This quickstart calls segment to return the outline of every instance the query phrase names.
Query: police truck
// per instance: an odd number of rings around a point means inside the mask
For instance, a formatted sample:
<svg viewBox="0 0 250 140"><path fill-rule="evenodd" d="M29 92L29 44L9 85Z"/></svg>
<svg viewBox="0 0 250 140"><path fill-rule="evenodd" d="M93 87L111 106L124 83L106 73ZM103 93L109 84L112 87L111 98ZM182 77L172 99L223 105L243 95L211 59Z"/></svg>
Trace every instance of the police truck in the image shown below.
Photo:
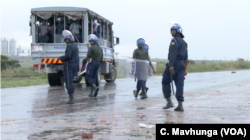
<svg viewBox="0 0 250 140"><path fill-rule="evenodd" d="M57 25L57 19L60 18L63 25L64 30L69 30L70 25L76 20L80 21L79 24L81 24L82 29L79 29L79 33L80 39L77 39L75 35L76 43L79 49L79 70L74 77L74 82L79 83L86 74L83 70L83 59L86 57L89 47L91 47L89 43L89 35L97 31L99 40L99 45L103 50L103 59L101 63L100 69L98 71L97 81L96 85L100 85L101 79L101 75L104 75L105 82L113 82L116 80L117 70L114 57L115 51L114 47L119 44L119 37L114 37L114 33L112 29L113 22L107 19L91 10L86 8L72 7L45 7L41 8L32 8L31 10L30 23L32 39L31 48L31 55L33 66L36 70L36 72L43 72L47 73L48 77L48 81L50 86L64 86L63 63L57 58L65 54L66 45L62 34L56 34L56 28L49 30L46 36L46 42L39 41L41 34L38 32L36 27L42 26L42 21L45 20L48 27L52 29L52 27ZM84 82L88 85L87 81Z"/></svg>

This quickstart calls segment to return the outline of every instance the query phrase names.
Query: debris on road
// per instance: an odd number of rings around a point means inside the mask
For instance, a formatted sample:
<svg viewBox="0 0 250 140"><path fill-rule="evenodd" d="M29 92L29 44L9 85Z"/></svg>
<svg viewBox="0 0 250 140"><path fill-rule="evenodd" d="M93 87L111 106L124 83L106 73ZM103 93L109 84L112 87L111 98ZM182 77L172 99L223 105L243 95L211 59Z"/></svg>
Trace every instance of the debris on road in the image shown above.
<svg viewBox="0 0 250 140"><path fill-rule="evenodd" d="M82 138L93 138L93 133L82 133Z"/></svg>
<svg viewBox="0 0 250 140"><path fill-rule="evenodd" d="M106 120L102 120L99 122L108 122Z"/></svg>
<svg viewBox="0 0 250 140"><path fill-rule="evenodd" d="M148 125L141 123L139 123L139 126L143 128L151 128L155 129L155 125Z"/></svg>
<svg viewBox="0 0 250 140"><path fill-rule="evenodd" d="M142 123L139 123L139 126L145 128L143 127L147 127L147 125Z"/></svg>
<svg viewBox="0 0 250 140"><path fill-rule="evenodd" d="M166 122L163 124L175 124L175 122Z"/></svg>
<svg viewBox="0 0 250 140"><path fill-rule="evenodd" d="M237 73L234 71L232 71L232 73Z"/></svg>

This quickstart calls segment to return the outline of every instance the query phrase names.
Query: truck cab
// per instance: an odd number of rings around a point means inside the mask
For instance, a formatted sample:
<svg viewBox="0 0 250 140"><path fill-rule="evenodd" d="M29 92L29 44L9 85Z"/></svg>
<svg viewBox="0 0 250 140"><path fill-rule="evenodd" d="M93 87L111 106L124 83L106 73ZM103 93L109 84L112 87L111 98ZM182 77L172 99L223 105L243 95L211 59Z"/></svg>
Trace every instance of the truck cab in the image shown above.
<svg viewBox="0 0 250 140"><path fill-rule="evenodd" d="M74 79L74 83L79 83L85 75L82 71L83 63L83 59L86 58L87 53L90 46L89 41L89 34L96 34L99 39L99 45L103 50L103 59L99 70L96 84L99 85L101 80L101 75L104 75L105 82L114 82L117 74L115 60L115 51L114 47L119 44L119 37L114 37L114 33L112 29L113 22L110 21L96 13L86 8L68 7L45 7L41 8L31 8L31 18L30 22L32 39L31 48L31 56L34 69L37 68L36 72L44 72L48 74L48 80L50 86L60 86L64 85L63 70L63 63L57 58L65 54L66 44L64 43L64 39L61 33L57 30L59 26L65 30L70 30L70 26L78 20L78 24L82 27L79 30L78 34L74 34L74 38L79 49L79 70ZM41 28L46 28L47 32L42 34ZM58 18L60 18L60 23L58 22ZM87 80L86 83L88 85Z"/></svg>

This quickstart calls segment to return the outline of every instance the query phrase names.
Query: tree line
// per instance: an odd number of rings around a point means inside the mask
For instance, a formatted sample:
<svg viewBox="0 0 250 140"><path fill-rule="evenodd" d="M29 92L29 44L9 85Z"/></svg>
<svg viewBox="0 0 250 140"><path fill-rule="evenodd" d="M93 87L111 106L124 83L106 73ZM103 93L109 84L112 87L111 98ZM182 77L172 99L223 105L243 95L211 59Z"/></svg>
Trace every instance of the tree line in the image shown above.
<svg viewBox="0 0 250 140"><path fill-rule="evenodd" d="M18 60L10 60L8 56L4 55L1 55L1 71L6 70L8 68L19 68L22 66L20 65Z"/></svg>

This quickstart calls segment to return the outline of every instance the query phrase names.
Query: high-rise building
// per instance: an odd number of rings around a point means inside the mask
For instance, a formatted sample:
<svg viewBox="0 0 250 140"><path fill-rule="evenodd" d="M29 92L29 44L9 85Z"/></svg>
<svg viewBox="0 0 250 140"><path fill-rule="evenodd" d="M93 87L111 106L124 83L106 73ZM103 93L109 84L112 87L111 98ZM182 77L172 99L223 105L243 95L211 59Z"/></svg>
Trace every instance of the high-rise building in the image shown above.
<svg viewBox="0 0 250 140"><path fill-rule="evenodd" d="M0 56L2 53L2 39L0 37Z"/></svg>
<svg viewBox="0 0 250 140"><path fill-rule="evenodd" d="M21 52L22 54L21 50L21 46L20 45L17 49L17 55L18 57Z"/></svg>
<svg viewBox="0 0 250 140"><path fill-rule="evenodd" d="M9 52L9 50L8 41L5 39L4 38L1 42L1 54L8 54Z"/></svg>
<svg viewBox="0 0 250 140"><path fill-rule="evenodd" d="M11 56L15 56L16 54L16 41L13 39L9 41L9 52Z"/></svg>

